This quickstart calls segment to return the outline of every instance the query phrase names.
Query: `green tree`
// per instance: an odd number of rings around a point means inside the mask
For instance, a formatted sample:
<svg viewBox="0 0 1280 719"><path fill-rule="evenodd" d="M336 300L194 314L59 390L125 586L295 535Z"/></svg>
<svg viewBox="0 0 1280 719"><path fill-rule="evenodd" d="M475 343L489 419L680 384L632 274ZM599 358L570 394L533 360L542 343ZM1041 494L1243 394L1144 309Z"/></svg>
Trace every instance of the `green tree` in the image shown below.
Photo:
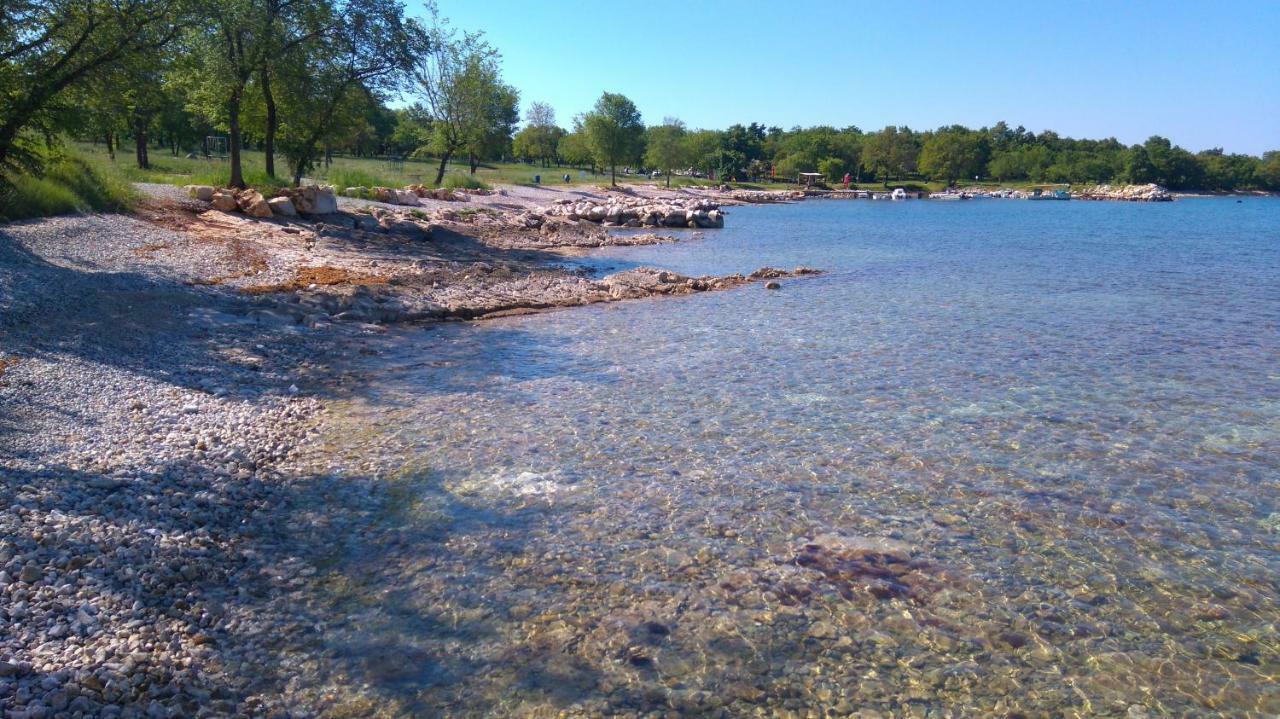
<svg viewBox="0 0 1280 719"><path fill-rule="evenodd" d="M605 92L597 102L593 111L585 117L584 124L587 140L599 164L610 167L611 183L616 186L616 167L617 163L637 159L642 153L644 127L640 113L629 99L620 94Z"/></svg>
<svg viewBox="0 0 1280 719"><path fill-rule="evenodd" d="M502 82L496 74L497 68L495 63L486 69L486 75L473 79L473 114L467 123L465 150L468 155L470 174L474 175L481 160L499 157L511 147L513 130L519 119L518 104L519 100L518 91L513 87Z"/></svg>
<svg viewBox="0 0 1280 719"><path fill-rule="evenodd" d="M818 171L829 181L833 183L841 182L845 173L847 172L847 165L843 159L831 157L823 160L818 163Z"/></svg>
<svg viewBox="0 0 1280 719"><path fill-rule="evenodd" d="M459 36L437 19L431 33L431 50L423 54L414 73L416 87L433 118L431 142L416 154L433 153L441 159L434 185L442 184L449 160L456 154L464 151L478 138L477 125L487 121L485 105L490 101L498 83L498 53L478 33L464 33Z"/></svg>
<svg viewBox="0 0 1280 719"><path fill-rule="evenodd" d="M263 38L256 78L262 96L264 112L263 123L263 144L265 171L270 176L275 177L274 154L276 137L280 122L278 108L270 80L284 71L296 75L296 63L307 63L310 54L298 51L301 46L316 38L320 38L335 28L341 15L333 12L328 0L261 0L262 26L260 33Z"/></svg>
<svg viewBox="0 0 1280 719"><path fill-rule="evenodd" d="M1280 151L1267 151L1262 157L1255 172L1255 176L1261 188L1273 191L1280 191Z"/></svg>
<svg viewBox="0 0 1280 719"><path fill-rule="evenodd" d="M0 99L0 170L35 166L37 157L22 139L24 131L35 130L51 138L59 122L53 105L62 94L92 76L132 56L157 52L175 39L187 17L180 0L6 0L0 3Z"/></svg>
<svg viewBox="0 0 1280 719"><path fill-rule="evenodd" d="M919 151L914 135L909 128L889 126L879 132L869 134L865 139L863 145L863 162L870 168L887 184L890 179L903 178L915 170Z"/></svg>
<svg viewBox="0 0 1280 719"><path fill-rule="evenodd" d="M395 126L388 140L388 149L395 154L406 154L430 142L432 119L430 113L422 104L416 103L395 111Z"/></svg>
<svg viewBox="0 0 1280 719"><path fill-rule="evenodd" d="M1157 179L1157 170L1144 146L1136 145L1131 148L1126 162L1125 173L1128 182L1135 184L1145 184L1153 182Z"/></svg>
<svg viewBox="0 0 1280 719"><path fill-rule="evenodd" d="M402 5L396 0L347 0L337 8L339 19L325 35L299 47L308 48L306 63L287 63L282 66L288 119L283 128L282 147L290 163L293 184L299 184L303 174L313 166L319 144L338 133L366 123L364 112L368 100L379 100L401 89L408 74L422 54L429 51L430 43L427 32L414 21L405 19Z"/></svg>
<svg viewBox="0 0 1280 719"><path fill-rule="evenodd" d="M222 125L227 129L230 161L230 186L245 188L241 152L244 139L242 117L248 84L267 56L269 42L266 6L256 0L216 0L205 5L200 21L193 29L187 43L191 51L187 66L187 82L192 84L191 96L194 108L211 121Z"/></svg>
<svg viewBox="0 0 1280 719"><path fill-rule="evenodd" d="M670 187L672 170L686 164L686 146L684 142L686 131L684 123L676 118L665 118L663 124L651 127L647 130L645 164L662 171L666 174L666 185Z"/></svg>
<svg viewBox="0 0 1280 719"><path fill-rule="evenodd" d="M710 174L717 169L717 154L720 147L720 133L714 130L697 130L686 133L683 139L685 161L692 169Z"/></svg>
<svg viewBox="0 0 1280 719"><path fill-rule="evenodd" d="M595 172L594 156L581 119L576 119L575 124L575 129L564 136L558 144L558 153L563 161L574 167L590 166L591 172Z"/></svg>
<svg viewBox="0 0 1280 719"><path fill-rule="evenodd" d="M513 153L517 156L530 161L536 159L540 160L545 168L556 157L559 143L566 134L564 130L556 125L554 109L548 103L532 102L526 117L526 124L513 140Z"/></svg>
<svg viewBox="0 0 1280 719"><path fill-rule="evenodd" d="M984 164L978 136L962 128L948 128L934 133L926 140L920 153L918 162L920 171L931 178L943 178L950 186L959 178L980 174Z"/></svg>

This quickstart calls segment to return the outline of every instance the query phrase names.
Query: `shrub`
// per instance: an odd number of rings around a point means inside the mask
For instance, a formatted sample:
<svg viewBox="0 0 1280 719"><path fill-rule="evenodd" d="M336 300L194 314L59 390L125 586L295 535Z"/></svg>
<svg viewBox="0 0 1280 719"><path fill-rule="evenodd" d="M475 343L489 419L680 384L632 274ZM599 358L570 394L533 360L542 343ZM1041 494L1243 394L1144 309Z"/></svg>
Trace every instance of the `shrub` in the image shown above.
<svg viewBox="0 0 1280 719"><path fill-rule="evenodd" d="M134 193L128 181L119 176L92 165L78 154L69 153L45 158L43 170L36 174L19 174L0 178L0 221L93 211L114 211L127 209L134 201Z"/></svg>

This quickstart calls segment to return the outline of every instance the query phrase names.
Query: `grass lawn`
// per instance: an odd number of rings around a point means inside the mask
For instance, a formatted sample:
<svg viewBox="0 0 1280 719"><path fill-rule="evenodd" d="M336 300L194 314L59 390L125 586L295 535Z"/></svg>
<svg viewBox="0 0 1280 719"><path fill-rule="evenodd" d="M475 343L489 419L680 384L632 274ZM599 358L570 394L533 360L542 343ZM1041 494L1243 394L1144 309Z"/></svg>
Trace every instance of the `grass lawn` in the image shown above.
<svg viewBox="0 0 1280 719"><path fill-rule="evenodd" d="M118 152L114 161L108 157L104 146L87 143L72 143L79 154L105 174L123 177L132 181L180 185L193 184L225 185L229 178L229 161L216 159L187 159L184 155L175 157L166 150L157 148L150 153L151 170L137 169L131 150ZM396 166L382 159L337 156L329 167L319 166L306 179L334 185L340 189L352 186L402 187L411 184L432 184L438 167L438 160L407 160ZM569 174L569 185L606 186L610 180L607 172L593 174L588 170L558 166L548 168L526 163L484 163L473 177L486 185L533 185L535 176L540 176L542 185L565 185L564 175ZM277 155L277 171L283 177L271 178L265 174L263 152L246 149L242 155L245 179L252 186L263 189L289 184L283 157ZM988 179L975 182L959 181L961 187L1030 189L1035 188L1059 188L1063 185L1017 181L998 182ZM940 191L946 188L946 182L911 179L889 181L887 189L901 187L910 191ZM446 175L446 186L460 187L470 176L469 167L463 163L450 163ZM796 183L766 182L732 184L736 187L753 190L793 190L801 188ZM708 180L677 176L672 178L671 188L710 185ZM620 184L638 183L654 184L647 176L619 174L617 178ZM851 183L851 189L885 191L886 184L878 182ZM842 183L832 183L829 187L841 190ZM659 179L657 183L665 186L665 180Z"/></svg>
<svg viewBox="0 0 1280 719"><path fill-rule="evenodd" d="M39 172L6 174L0 178L0 223L29 218L94 211L118 211L128 209L136 199L135 192L127 178L112 170L100 166L73 150L69 152L57 152L43 158L43 165Z"/></svg>
<svg viewBox="0 0 1280 719"><path fill-rule="evenodd" d="M105 146L88 143L73 143L77 150L92 164L133 181L180 185L193 184L225 185L229 179L229 161L217 159L188 159L183 155L175 157L166 150L157 148L150 151L151 169L138 170L131 151L117 152L114 162L106 153ZM407 160L397 167L381 159L336 156L329 167L320 165L306 178L343 188L353 186L374 186L401 187L411 184L433 184L438 167L438 160ZM564 167L543 167L522 163L486 163L478 168L475 178L486 184L534 184L534 177L539 174L543 185L565 185L563 175L569 174L571 185L592 185L609 184L608 172L593 174L588 170ZM243 172L247 183L254 187L265 188L289 184L283 157L276 156L277 172L282 177L270 178L264 171L264 153L246 149L242 154ZM446 185L458 183L470 175L467 163L450 163L446 175ZM617 182L651 182L647 177L622 175L620 171ZM673 177L673 188L679 184L706 184L705 180Z"/></svg>

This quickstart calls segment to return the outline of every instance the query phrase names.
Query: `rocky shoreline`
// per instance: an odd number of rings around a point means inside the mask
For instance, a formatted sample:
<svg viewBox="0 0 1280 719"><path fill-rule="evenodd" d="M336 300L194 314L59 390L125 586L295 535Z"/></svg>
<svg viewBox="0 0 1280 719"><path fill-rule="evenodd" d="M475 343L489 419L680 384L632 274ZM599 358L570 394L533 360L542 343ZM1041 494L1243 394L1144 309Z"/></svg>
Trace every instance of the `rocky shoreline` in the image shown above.
<svg viewBox="0 0 1280 719"><path fill-rule="evenodd" d="M229 215L170 188L152 187L137 214L63 217L0 226L0 544L0 703L3 718L92 717L315 716L319 704L299 708L290 697L281 653L313 641L319 630L300 599L316 571L302 559L304 547L342 539L341 521L326 530L326 508L357 505L377 480L342 480L344 458L325 457L317 438L329 404L366 379L345 374L344 358L369 350L367 340L393 322L485 318L600 302L711 291L814 273L764 268L750 274L694 278L651 268L636 268L599 278L565 267L562 248L671 241L666 235L613 236L597 225L551 214L535 225L527 220L543 198L499 197L468 212L444 205L409 211L342 197L340 211L311 217ZM261 195L245 201L261 215Z"/></svg>

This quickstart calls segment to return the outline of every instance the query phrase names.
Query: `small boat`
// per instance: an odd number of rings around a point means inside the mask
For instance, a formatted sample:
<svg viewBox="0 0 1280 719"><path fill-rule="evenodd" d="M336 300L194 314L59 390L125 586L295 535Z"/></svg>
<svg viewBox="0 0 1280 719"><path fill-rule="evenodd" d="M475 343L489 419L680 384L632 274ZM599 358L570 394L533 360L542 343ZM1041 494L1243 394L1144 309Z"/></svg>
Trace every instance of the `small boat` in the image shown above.
<svg viewBox="0 0 1280 719"><path fill-rule="evenodd" d="M953 201L970 199L970 197L964 193L940 192L936 192L929 195L929 199L948 201Z"/></svg>
<svg viewBox="0 0 1280 719"><path fill-rule="evenodd" d="M902 188L895 188L892 192L890 196L891 200L903 200L907 198L906 191Z"/></svg>
<svg viewBox="0 0 1280 719"><path fill-rule="evenodd" d="M1050 193L1046 193L1039 189L1036 189L1026 198L1030 200L1056 200L1063 201L1072 199L1070 195L1066 190L1056 190Z"/></svg>

